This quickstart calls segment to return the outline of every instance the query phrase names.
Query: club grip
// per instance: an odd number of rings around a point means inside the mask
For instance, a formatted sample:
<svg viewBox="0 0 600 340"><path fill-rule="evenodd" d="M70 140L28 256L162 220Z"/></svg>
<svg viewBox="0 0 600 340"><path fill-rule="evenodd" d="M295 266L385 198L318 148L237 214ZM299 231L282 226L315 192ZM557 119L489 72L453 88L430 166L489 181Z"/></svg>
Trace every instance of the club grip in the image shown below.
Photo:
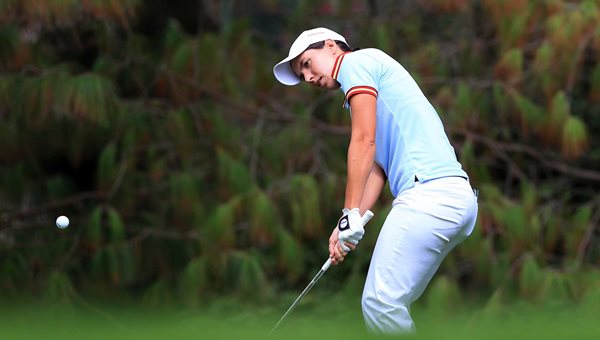
<svg viewBox="0 0 600 340"><path fill-rule="evenodd" d="M362 222L363 226L367 224L374 215L372 211L369 210L368 209L362 217ZM330 258L328 258L326 262L323 265L321 269L323 271L327 271L331 265L332 263L332 259Z"/></svg>
<svg viewBox="0 0 600 340"><path fill-rule="evenodd" d="M374 215L372 211L369 210L368 209L362 217L362 223L364 227L370 220Z"/></svg>

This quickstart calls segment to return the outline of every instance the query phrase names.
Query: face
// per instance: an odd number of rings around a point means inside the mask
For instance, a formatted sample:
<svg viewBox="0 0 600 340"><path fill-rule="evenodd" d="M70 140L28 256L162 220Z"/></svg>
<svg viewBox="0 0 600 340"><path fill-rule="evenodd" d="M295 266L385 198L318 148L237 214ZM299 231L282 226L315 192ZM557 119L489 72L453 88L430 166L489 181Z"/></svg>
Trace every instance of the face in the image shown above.
<svg viewBox="0 0 600 340"><path fill-rule="evenodd" d="M327 40L324 47L320 49L310 49L305 51L291 62L292 69L297 76L302 80L309 83L314 86L326 89L337 89L341 86L336 80L331 77L332 70L334 66L337 56L342 53L342 52L333 40Z"/></svg>

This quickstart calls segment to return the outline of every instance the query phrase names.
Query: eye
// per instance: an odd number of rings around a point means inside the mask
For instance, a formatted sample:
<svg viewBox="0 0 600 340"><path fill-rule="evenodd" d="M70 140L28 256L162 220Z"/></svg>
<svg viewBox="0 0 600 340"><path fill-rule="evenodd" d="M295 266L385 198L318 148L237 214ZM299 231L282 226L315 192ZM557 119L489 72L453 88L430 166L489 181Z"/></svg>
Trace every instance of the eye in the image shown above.
<svg viewBox="0 0 600 340"><path fill-rule="evenodd" d="M302 68L308 68L310 65L311 60L310 59L306 59L308 60L305 60L302 66L304 67Z"/></svg>

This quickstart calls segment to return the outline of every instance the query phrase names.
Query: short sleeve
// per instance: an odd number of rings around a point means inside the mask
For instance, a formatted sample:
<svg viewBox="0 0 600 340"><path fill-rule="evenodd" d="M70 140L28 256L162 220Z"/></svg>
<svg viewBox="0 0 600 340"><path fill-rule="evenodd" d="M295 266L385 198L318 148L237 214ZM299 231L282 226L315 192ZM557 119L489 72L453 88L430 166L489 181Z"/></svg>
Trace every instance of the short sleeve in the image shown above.
<svg viewBox="0 0 600 340"><path fill-rule="evenodd" d="M345 95L343 107L349 108L349 101L351 97L357 94L364 93L372 95L377 98L378 94L378 87L380 76L380 64L370 56L362 55L359 51L342 55L336 62L334 70L334 78L340 83Z"/></svg>

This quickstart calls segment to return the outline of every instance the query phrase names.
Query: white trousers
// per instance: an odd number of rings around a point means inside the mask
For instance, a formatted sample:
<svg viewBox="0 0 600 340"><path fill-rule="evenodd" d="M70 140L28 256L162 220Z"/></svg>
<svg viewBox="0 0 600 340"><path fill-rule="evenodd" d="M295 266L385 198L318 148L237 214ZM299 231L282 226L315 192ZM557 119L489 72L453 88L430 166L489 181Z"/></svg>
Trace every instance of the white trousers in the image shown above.
<svg viewBox="0 0 600 340"><path fill-rule="evenodd" d="M372 257L362 297L362 310L366 324L370 331L377 333L393 333L410 332L415 329L410 313L410 304L420 297L444 258L455 246L467 238L473 230L478 212L477 199L468 181L459 177L446 177L422 183L416 183L415 187L403 192L394 200L392 208L380 232Z"/></svg>

